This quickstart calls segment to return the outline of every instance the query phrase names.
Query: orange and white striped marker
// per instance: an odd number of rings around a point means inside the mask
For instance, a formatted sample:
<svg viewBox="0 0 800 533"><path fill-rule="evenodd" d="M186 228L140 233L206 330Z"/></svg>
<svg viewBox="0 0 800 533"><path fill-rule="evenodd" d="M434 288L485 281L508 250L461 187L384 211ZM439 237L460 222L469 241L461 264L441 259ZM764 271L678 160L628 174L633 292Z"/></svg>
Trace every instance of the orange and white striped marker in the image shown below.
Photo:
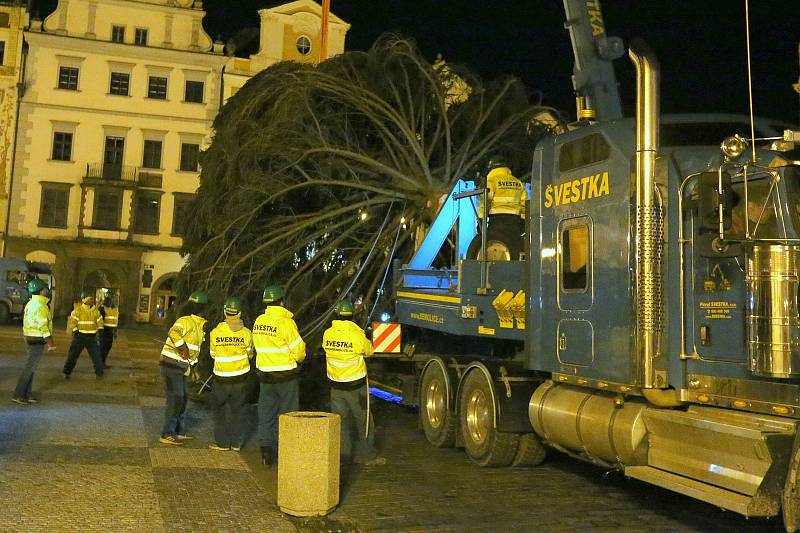
<svg viewBox="0 0 800 533"><path fill-rule="evenodd" d="M400 353L401 343L401 325L398 323L390 323L374 322L372 331L373 339L373 347L375 352L384 353Z"/></svg>

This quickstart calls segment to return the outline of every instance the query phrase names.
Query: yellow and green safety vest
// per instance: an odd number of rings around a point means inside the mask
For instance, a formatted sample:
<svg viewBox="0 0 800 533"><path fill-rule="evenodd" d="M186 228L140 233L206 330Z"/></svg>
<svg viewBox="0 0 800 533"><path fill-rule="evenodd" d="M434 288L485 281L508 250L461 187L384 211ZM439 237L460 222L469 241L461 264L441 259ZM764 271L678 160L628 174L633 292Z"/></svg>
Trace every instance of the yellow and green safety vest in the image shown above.
<svg viewBox="0 0 800 533"><path fill-rule="evenodd" d="M488 194L490 205L489 210L489 214L511 214L520 216L524 216L525 203L527 199L527 195L524 184L512 174L511 170L507 167L499 167L490 171L487 176L487 184ZM482 195L479 210L479 216L483 215Z"/></svg>
<svg viewBox="0 0 800 533"><path fill-rule="evenodd" d="M78 332L84 334L93 334L103 327L103 320L97 308L93 306L89 306L85 304L82 304L73 310L68 319L68 332Z"/></svg>
<svg viewBox="0 0 800 533"><path fill-rule="evenodd" d="M119 310L115 307L102 306L103 312L105 316L103 320L104 327L113 328L117 328L118 324Z"/></svg>
<svg viewBox="0 0 800 533"><path fill-rule="evenodd" d="M23 323L23 335L26 337L46 339L52 336L53 327L52 320L52 314L48 306L49 299L41 295L33 295L26 305L24 310Z"/></svg>
<svg viewBox="0 0 800 533"><path fill-rule="evenodd" d="M188 370L189 366L196 363L205 334L203 329L206 322L205 319L196 315L187 315L179 318L170 329L165 343L162 349L161 358L170 364L179 366ZM189 352L189 361L186 360L181 357L178 348L185 344Z"/></svg>
<svg viewBox="0 0 800 533"><path fill-rule="evenodd" d="M252 332L256 355L256 367L263 372L274 372L291 370L297 368L297 363L303 361L305 357L305 344L293 319L293 314L281 306L268 306L263 314L256 319Z"/></svg>
<svg viewBox="0 0 800 533"><path fill-rule="evenodd" d="M365 333L358 325L348 320L334 320L331 327L324 332L322 345L326 355L326 361L327 375L330 380L338 382L349 382L361 379L367 376L366 366L364 358L372 355L374 351L371 343L366 337Z"/></svg>
<svg viewBox="0 0 800 533"><path fill-rule="evenodd" d="M243 326L234 331L226 320L218 324L210 334L210 354L214 361L213 373L217 376L224 377L232 377L244 375L251 369L249 360L252 355L252 336L251 331Z"/></svg>

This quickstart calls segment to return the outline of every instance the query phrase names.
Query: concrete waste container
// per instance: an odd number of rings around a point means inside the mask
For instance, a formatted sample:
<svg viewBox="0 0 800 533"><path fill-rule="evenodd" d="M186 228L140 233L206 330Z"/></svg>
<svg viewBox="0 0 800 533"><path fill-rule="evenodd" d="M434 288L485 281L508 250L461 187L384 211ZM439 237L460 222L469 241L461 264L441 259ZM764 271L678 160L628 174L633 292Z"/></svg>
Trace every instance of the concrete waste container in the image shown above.
<svg viewBox="0 0 800 533"><path fill-rule="evenodd" d="M278 477L277 502L281 511L294 516L319 516L329 514L339 503L340 468L340 415L323 412L290 412L280 416L279 421Z"/></svg>

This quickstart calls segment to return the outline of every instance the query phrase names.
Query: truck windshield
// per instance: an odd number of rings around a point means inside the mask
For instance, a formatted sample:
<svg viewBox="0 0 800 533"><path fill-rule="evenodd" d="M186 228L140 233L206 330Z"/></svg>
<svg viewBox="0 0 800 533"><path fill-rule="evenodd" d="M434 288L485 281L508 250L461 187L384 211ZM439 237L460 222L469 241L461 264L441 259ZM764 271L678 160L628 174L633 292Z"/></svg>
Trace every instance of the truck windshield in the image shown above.
<svg viewBox="0 0 800 533"><path fill-rule="evenodd" d="M732 223L731 232L732 236L743 239L748 228L751 238L784 238L783 232L779 230L775 199L777 195L776 187L772 187L773 180L767 176L748 179L747 201L745 204L744 181L734 182L732 186L737 201L732 211Z"/></svg>

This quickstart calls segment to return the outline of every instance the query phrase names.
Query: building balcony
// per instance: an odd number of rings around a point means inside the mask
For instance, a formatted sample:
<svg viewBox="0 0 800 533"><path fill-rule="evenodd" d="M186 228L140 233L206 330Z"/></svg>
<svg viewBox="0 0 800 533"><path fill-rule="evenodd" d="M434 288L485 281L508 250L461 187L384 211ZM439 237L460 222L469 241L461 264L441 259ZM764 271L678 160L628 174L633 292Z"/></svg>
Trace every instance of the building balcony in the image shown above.
<svg viewBox="0 0 800 533"><path fill-rule="evenodd" d="M162 188L163 176L159 170L141 169L137 167L104 163L90 163L86 165L86 171L84 175L84 184L92 186L108 186L126 188L135 188L140 187L158 189Z"/></svg>
<svg viewBox="0 0 800 533"><path fill-rule="evenodd" d="M138 170L137 167L105 163L87 163L84 178L84 183L88 185L105 185L116 186L126 188L132 188L136 186Z"/></svg>

